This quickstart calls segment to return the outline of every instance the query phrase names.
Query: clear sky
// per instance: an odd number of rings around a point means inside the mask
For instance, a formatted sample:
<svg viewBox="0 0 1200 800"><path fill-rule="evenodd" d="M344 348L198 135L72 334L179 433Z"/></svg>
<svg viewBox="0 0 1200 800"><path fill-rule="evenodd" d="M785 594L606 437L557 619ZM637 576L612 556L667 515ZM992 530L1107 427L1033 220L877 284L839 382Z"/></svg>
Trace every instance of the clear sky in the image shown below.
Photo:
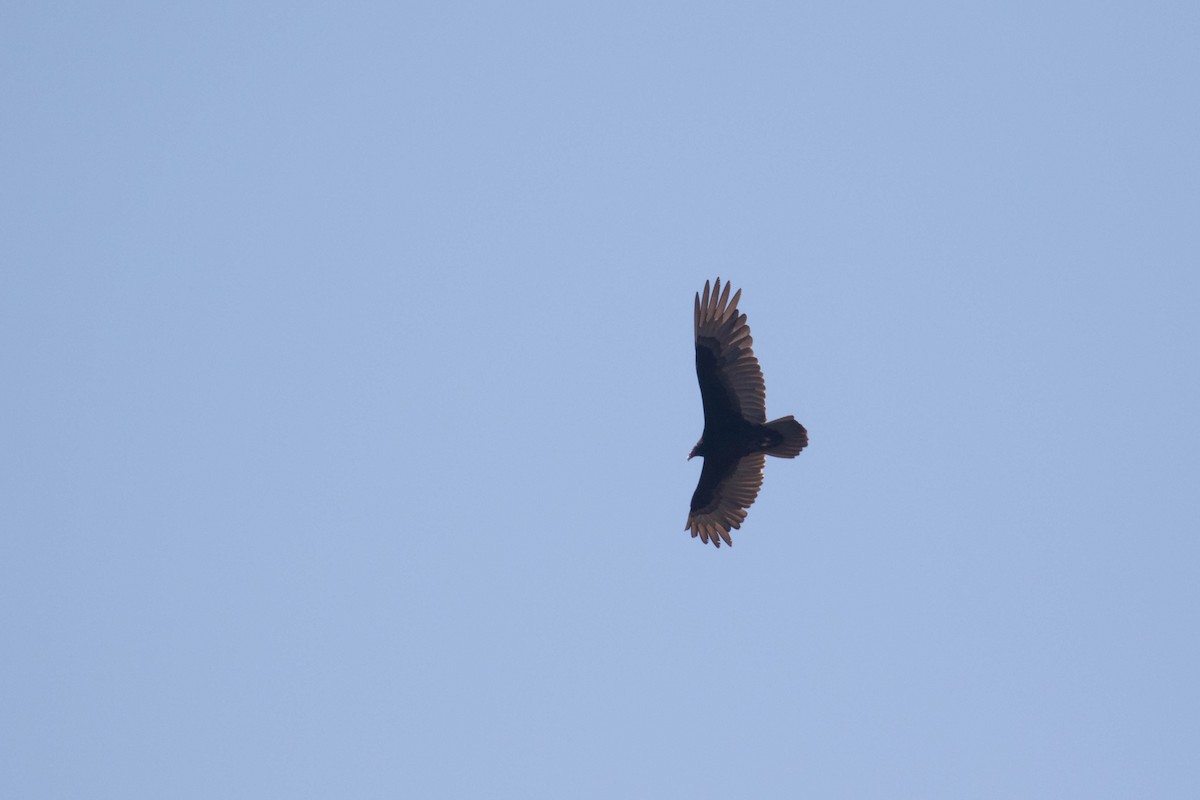
<svg viewBox="0 0 1200 800"><path fill-rule="evenodd" d="M1198 798L1200 784L1200 4L1140 3L421 3L9 3L0 15L0 375L0 796L8 798ZM812 442L796 461L769 460L762 492L731 548L706 548L682 529L701 464L685 460L703 425L691 341L693 293L718 274L742 290L773 416L795 413Z"/></svg>

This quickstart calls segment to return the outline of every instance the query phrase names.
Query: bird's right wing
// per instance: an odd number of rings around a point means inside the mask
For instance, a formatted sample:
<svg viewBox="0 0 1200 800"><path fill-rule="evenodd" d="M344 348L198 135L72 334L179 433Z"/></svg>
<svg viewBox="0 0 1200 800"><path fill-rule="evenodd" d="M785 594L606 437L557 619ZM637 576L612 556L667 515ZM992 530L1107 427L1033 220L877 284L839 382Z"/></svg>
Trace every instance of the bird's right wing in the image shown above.
<svg viewBox="0 0 1200 800"><path fill-rule="evenodd" d="M703 399L706 422L736 414L751 422L760 424L765 422L765 386L761 369L752 349L752 339L745 314L738 314L737 306L741 291L736 292L730 300L730 283L723 286L718 278L711 292L707 280L703 295L696 293L694 319L697 374Z"/></svg>
<svg viewBox="0 0 1200 800"><path fill-rule="evenodd" d="M692 499L691 508L685 528L690 530L692 537L699 536L706 544L711 540L719 548L722 538L727 545L732 545L729 530L739 528L746 515L746 510L755 500L762 484L765 454L753 453L732 464L706 457L699 482Z"/></svg>

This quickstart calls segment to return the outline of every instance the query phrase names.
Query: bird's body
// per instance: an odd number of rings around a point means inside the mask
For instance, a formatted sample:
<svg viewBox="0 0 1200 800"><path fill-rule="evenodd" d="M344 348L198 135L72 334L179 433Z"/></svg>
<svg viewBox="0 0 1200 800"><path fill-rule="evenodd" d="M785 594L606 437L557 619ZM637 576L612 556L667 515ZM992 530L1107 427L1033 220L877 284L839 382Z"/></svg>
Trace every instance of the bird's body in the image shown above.
<svg viewBox="0 0 1200 800"><path fill-rule="evenodd" d="M706 543L711 540L718 548L722 540L731 546L730 529L740 527L761 486L765 455L793 459L807 444L807 430L790 415L767 423L765 411L765 385L753 348L746 317L737 310L740 290L730 299L730 286L717 279L711 292L707 281L702 298L697 292L694 316L697 376L701 390L705 421L703 434L689 457L703 456L704 466L692 500L686 529Z"/></svg>

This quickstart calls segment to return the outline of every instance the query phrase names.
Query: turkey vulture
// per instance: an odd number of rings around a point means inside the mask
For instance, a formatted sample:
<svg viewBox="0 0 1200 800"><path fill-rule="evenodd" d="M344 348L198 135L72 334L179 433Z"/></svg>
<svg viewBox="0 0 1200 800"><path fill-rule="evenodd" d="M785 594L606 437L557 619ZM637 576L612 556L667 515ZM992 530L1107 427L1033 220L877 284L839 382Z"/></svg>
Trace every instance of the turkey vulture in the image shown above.
<svg viewBox="0 0 1200 800"><path fill-rule="evenodd" d="M702 436L688 457L704 456L703 469L691 503L686 529L706 543L711 540L719 549L722 540L731 547L730 528L739 528L762 485L765 455L794 459L808 443L806 429L790 415L767 423L765 411L765 390L762 372L752 349L752 340L745 316L737 311L740 290L730 299L730 284L723 285L718 277L711 292L707 281L702 295L696 293L694 319L697 374L703 401L704 425Z"/></svg>

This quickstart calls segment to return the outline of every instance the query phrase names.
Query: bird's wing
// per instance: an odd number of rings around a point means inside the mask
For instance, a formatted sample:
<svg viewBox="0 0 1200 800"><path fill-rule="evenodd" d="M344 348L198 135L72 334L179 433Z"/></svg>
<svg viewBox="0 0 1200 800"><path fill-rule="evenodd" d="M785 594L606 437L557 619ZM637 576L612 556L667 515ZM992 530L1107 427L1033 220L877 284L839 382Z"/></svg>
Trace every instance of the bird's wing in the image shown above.
<svg viewBox="0 0 1200 800"><path fill-rule="evenodd" d="M766 422L764 378L752 348L752 340L745 315L737 312L740 290L730 299L730 283L723 286L718 278L711 292L707 281L702 297L697 292L695 301L694 324L696 344L696 368L704 405L706 423L735 413L751 422L760 424Z"/></svg>
<svg viewBox="0 0 1200 800"><path fill-rule="evenodd" d="M706 457L699 482L692 499L691 508L685 528L690 530L692 537L699 536L706 543L711 540L719 548L722 538L726 544L732 544L729 532L731 528L739 528L746 515L746 510L754 501L762 485L765 454L754 453L732 463Z"/></svg>

